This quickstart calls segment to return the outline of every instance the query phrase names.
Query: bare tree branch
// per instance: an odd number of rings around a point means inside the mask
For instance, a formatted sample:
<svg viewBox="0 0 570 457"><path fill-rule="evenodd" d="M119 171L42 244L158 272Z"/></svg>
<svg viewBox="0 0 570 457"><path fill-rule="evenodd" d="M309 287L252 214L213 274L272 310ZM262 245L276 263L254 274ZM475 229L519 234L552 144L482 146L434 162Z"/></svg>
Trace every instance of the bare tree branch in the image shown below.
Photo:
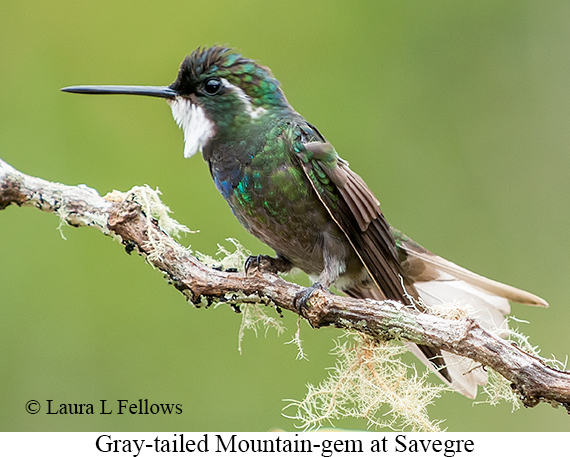
<svg viewBox="0 0 570 457"><path fill-rule="evenodd" d="M163 272L174 286L197 306L203 302L246 300L261 301L292 312L299 313L292 300L302 288L277 276L257 271L251 274L218 271L203 264L162 229L155 219L146 214L132 193L121 194L115 193L102 197L94 190L83 185L69 186L25 175L0 159L0 211L11 204L22 206L33 206L43 211L57 214L68 224L75 227L91 226L120 241L129 253L136 249L153 266ZM525 406L531 407L543 402L563 405L570 413L570 374L548 366L540 359L525 352L514 344L486 331L471 318L449 319L423 313L394 301L359 300L318 291L310 298L308 310L303 310L303 317L315 328L330 326L356 330L379 340L399 339L438 348L469 358L493 369L509 380Z"/></svg>

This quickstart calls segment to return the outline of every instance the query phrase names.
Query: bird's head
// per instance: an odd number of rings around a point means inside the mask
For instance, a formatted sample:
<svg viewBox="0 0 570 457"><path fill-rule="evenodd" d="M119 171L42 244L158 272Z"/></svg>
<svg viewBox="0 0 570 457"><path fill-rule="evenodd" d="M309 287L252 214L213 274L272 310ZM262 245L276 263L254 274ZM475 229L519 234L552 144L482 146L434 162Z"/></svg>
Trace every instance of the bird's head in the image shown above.
<svg viewBox="0 0 570 457"><path fill-rule="evenodd" d="M231 134L248 123L262 122L264 116L291 109L280 87L279 81L275 79L270 70L253 60L244 57L230 48L216 46L208 48L198 48L183 60L175 81L168 86L73 86L62 89L67 92L97 94L131 94L152 96L164 98L171 107L174 119L184 132L185 142L184 157L190 157L202 149L217 135Z"/></svg>

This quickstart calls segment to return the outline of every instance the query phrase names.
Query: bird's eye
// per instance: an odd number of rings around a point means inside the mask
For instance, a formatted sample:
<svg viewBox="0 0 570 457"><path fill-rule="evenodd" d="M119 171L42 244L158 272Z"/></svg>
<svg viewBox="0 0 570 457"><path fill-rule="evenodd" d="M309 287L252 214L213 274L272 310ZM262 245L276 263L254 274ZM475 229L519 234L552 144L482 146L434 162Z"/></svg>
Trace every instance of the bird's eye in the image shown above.
<svg viewBox="0 0 570 457"><path fill-rule="evenodd" d="M221 89L222 87L222 83L220 79L216 78L211 78L207 80L206 80L203 87L206 94L210 95L214 95L218 93Z"/></svg>

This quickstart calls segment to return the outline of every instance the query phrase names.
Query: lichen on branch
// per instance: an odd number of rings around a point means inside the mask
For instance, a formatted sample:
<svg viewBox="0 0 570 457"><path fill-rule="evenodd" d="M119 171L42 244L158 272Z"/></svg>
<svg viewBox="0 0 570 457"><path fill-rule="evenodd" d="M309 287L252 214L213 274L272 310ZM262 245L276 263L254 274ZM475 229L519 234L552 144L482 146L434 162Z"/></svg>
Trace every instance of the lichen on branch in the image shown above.
<svg viewBox="0 0 570 457"><path fill-rule="evenodd" d="M228 302L234 309L250 304L272 305L279 312L285 310L298 314L314 328L333 326L357 332L373 344L396 339L427 345L469 358L481 365L490 368L507 380L513 391L525 406L531 407L543 401L570 409L570 373L547 365L544 360L507 340L484 329L468 316L458 316L452 319L428 313L422 313L393 301L360 300L339 296L319 290L310 299L308 309L299 311L293 300L302 287L271 274L255 270L248 274L233 267L228 270L223 265L212 268L199 260L192 252L175 241L171 235L188 229L168 217L168 209L162 205L157 192L145 187L139 187L125 193L114 192L103 197L96 191L84 185L72 186L51 182L21 173L0 159L0 211L10 205L29 206L58 215L66 224L74 227L91 226L121 242L128 252L137 251L151 265L165 274L168 281L190 301L196 305ZM360 407L372 411L372 403L365 403ZM367 375L372 376L379 369L371 370ZM359 354L358 359L364 362L365 358ZM320 414L325 421L329 416Z"/></svg>

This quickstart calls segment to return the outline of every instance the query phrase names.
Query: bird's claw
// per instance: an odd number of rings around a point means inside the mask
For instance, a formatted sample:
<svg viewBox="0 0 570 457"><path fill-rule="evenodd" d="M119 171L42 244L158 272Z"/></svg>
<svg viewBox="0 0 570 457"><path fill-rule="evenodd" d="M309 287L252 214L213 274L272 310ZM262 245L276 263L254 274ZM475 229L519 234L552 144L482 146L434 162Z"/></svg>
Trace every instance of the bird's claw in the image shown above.
<svg viewBox="0 0 570 457"><path fill-rule="evenodd" d="M257 270L261 272L269 272L274 273L276 272L272 262L273 258L269 256L260 254L255 256L251 255L247 258L244 265L245 273L248 274L252 271Z"/></svg>
<svg viewBox="0 0 570 457"><path fill-rule="evenodd" d="M295 294L295 296L293 300L293 304L296 308L299 314L302 315L303 308L308 309L307 303L313 294L318 290L326 291L326 289L320 282L315 282L313 285L302 290Z"/></svg>

